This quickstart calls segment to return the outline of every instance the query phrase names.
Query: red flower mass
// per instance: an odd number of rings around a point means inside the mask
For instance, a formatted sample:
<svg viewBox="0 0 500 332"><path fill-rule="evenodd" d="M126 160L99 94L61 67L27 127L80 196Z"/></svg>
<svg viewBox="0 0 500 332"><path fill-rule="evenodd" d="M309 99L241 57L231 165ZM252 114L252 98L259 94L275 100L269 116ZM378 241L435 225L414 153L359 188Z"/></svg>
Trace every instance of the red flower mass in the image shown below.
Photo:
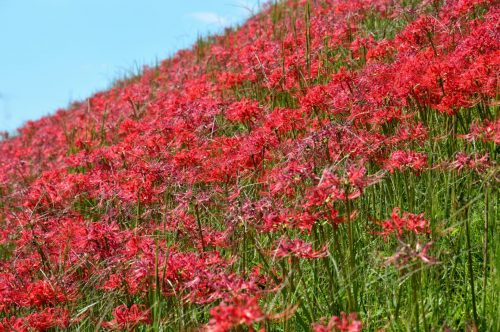
<svg viewBox="0 0 500 332"><path fill-rule="evenodd" d="M183 312L186 325L211 331L228 331L233 328L266 328L277 301L303 303L340 289L333 301L310 312L311 303L297 306L304 328L319 320L319 312L366 310L371 304L355 305L363 288L351 290L344 284L332 289L330 282L348 281L367 266L356 264L370 255L353 252L363 240L360 235L368 217L375 214L384 219L396 205L390 218L380 223L382 236L430 235L430 216L405 212L412 193L423 192L411 180L422 185L426 175L449 179L450 186L461 179L454 174L474 169L477 179L490 181L485 190L496 186L499 135L498 96L500 57L500 8L497 1L395 1L381 0L359 1L342 0L302 1L291 0L269 5L239 28L210 38L135 76L49 117L27 123L14 137L3 136L0 148L0 330L37 331L104 322L106 328L131 330L155 322L179 323L179 318L168 318ZM361 331L361 322L354 313L312 325L313 331ZM270 257L292 257L312 269L323 267L330 272L301 280L281 259L273 266ZM428 262L427 245L405 246L392 260L403 265L410 256ZM303 284L312 280L321 283L322 294L311 294ZM176 307L159 310L153 296ZM465 196L456 196L446 203L454 208ZM296 298L293 286L304 290L305 298ZM111 305L97 304L102 299L112 299ZM360 317L381 318L361 312ZM441 128L430 125L439 118ZM335 273L347 273L342 280ZM165 317L152 316L160 311Z"/></svg>

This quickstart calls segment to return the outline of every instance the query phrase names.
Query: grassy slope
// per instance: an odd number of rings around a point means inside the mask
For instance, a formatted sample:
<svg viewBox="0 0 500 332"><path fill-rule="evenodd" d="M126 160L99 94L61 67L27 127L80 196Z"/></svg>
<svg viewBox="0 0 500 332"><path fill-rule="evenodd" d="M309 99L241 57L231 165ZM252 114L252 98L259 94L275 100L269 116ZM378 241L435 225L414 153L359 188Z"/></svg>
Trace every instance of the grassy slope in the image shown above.
<svg viewBox="0 0 500 332"><path fill-rule="evenodd" d="M498 60L498 27L491 22L498 18L498 6L492 1L462 7L458 2L378 1L289 1L273 4L238 30L208 39L153 68L52 117L24 126L19 136L1 143L0 214L3 229L1 290L2 312L5 327L23 326L91 330L108 321L129 328L177 331L196 329L211 321L213 331L246 308L249 324L272 331L303 331L322 318L356 311L366 330L460 330L477 328L484 331L499 330L500 261L498 231ZM394 207L423 217L430 224L416 232L407 225L382 235L381 221L390 220ZM150 322L135 326L131 312L120 315L115 307L140 303ZM463 137L489 120L492 130ZM284 245L298 237L307 243L303 246ZM429 261L421 248L430 243ZM249 299L258 299L259 309Z"/></svg>

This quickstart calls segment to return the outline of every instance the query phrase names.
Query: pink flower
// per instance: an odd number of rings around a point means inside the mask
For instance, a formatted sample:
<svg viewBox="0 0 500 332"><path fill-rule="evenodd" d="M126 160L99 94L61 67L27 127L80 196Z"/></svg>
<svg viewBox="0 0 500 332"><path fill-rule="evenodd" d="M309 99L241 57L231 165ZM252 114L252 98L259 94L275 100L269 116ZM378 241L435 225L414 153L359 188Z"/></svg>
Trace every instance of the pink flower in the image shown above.
<svg viewBox="0 0 500 332"><path fill-rule="evenodd" d="M393 256L388 257L385 263L388 264L395 264L398 268L402 268L412 263L420 261L426 264L432 264L436 263L436 259L428 255L428 252L432 244L433 243L428 243L424 245L417 242L414 250L410 245L405 243L401 242L401 245L397 251Z"/></svg>

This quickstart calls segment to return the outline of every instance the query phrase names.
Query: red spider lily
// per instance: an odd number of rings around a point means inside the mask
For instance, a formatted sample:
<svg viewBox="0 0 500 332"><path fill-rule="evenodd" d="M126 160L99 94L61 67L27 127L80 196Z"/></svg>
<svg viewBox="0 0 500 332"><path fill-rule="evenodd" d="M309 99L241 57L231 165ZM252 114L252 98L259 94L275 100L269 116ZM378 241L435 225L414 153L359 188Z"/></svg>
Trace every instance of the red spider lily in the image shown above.
<svg viewBox="0 0 500 332"><path fill-rule="evenodd" d="M456 155L455 160L451 163L450 168L460 171L464 169L469 169L475 171L479 173L483 173L487 169L491 167L491 164L489 160L489 154L479 155L478 154L468 155L462 152Z"/></svg>
<svg viewBox="0 0 500 332"><path fill-rule="evenodd" d="M359 191L360 196L365 188L381 181L385 172L379 172L375 174L366 175L366 170L365 166L361 165L349 164L351 165L347 165L347 175L349 182L351 186ZM352 199L355 194L351 193L349 198Z"/></svg>
<svg viewBox="0 0 500 332"><path fill-rule="evenodd" d="M318 206L322 205L326 202L333 201L342 200L345 198L345 194L342 182L340 177L330 171L332 170L325 169L319 182L317 186L311 190L305 198L306 202L302 205L306 208L309 208L313 206Z"/></svg>
<svg viewBox="0 0 500 332"><path fill-rule="evenodd" d="M114 319L110 321L103 324L103 328L104 327L114 330L123 329L132 330L140 324L150 324L149 311L143 309L143 307L136 304L134 304L129 308L125 305L120 305L114 309L113 314Z"/></svg>
<svg viewBox="0 0 500 332"><path fill-rule="evenodd" d="M112 274L102 287L102 289L106 290L108 291L117 289L121 287L123 283L123 279L121 275L117 274Z"/></svg>
<svg viewBox="0 0 500 332"><path fill-rule="evenodd" d="M207 326L203 329L208 332L226 332L231 330L232 328L240 326L246 326L251 331L253 331L253 324L260 322L266 319L266 315L262 311L258 303L258 297L245 295L236 295L229 303L223 302L210 310L211 318Z"/></svg>
<svg viewBox="0 0 500 332"><path fill-rule="evenodd" d="M341 317L333 316L329 319L327 323L312 323L312 330L315 332L358 332L362 331L362 323L357 317L357 313L352 313L348 315L342 311ZM324 318L323 321L327 321Z"/></svg>
<svg viewBox="0 0 500 332"><path fill-rule="evenodd" d="M311 243L307 243L300 239L289 239L283 238L277 241L277 248L273 251L272 255L279 258L292 256L293 257L313 259L316 258L322 258L328 256L328 250L326 246L319 250L314 250Z"/></svg>
<svg viewBox="0 0 500 332"><path fill-rule="evenodd" d="M52 328L64 328L69 325L70 319L68 310L64 309L52 308L48 308L40 312L29 315L26 319L29 323L29 327L33 329L41 331L46 330Z"/></svg>
<svg viewBox="0 0 500 332"><path fill-rule="evenodd" d="M385 167L392 173L396 170L400 170L410 169L418 172L427 166L427 156L426 154L413 151L407 151L399 150L392 153L389 159L386 163Z"/></svg>
<svg viewBox="0 0 500 332"><path fill-rule="evenodd" d="M428 243L424 245L417 242L414 249L409 245L405 243L401 242L401 245L397 251L394 255L386 259L386 264L395 264L398 268L402 268L406 267L412 263L420 261L426 264L433 264L437 262L435 258L429 256L428 252L432 244L433 243Z"/></svg>
<svg viewBox="0 0 500 332"><path fill-rule="evenodd" d="M500 117L495 121L485 120L484 123L480 124L476 122L472 124L470 129L470 133L465 135L458 136L465 139L469 141L480 140L486 142L491 141L496 144L500 144Z"/></svg>
<svg viewBox="0 0 500 332"><path fill-rule="evenodd" d="M0 323L0 331L46 331L52 329L63 329L68 328L70 321L69 310L57 308L46 308L24 317L16 317L4 318Z"/></svg>
<svg viewBox="0 0 500 332"><path fill-rule="evenodd" d="M391 138L391 143L395 144L407 142L418 143L422 144L428 137L428 129L420 122L415 123L404 123L399 127L396 135Z"/></svg>
<svg viewBox="0 0 500 332"><path fill-rule="evenodd" d="M257 294L262 291L271 282L263 275L261 275L258 269L254 269L250 275L246 280L237 274L231 273L226 273L221 269L213 271L199 271L192 281L184 283L184 289L189 292L185 299L195 303L211 303L217 300L229 301L235 294Z"/></svg>
<svg viewBox="0 0 500 332"><path fill-rule="evenodd" d="M416 234L430 234L430 226L428 221L424 217L423 213L419 214L414 214L407 212L401 212L400 208L394 208L391 215L391 219L384 221L379 223L384 230L378 234L385 236L386 237L394 233L399 238L406 232L412 232Z"/></svg>
<svg viewBox="0 0 500 332"><path fill-rule="evenodd" d="M262 110L257 102L246 99L243 99L230 105L226 111L226 116L228 120L233 121L239 121L245 123L250 123L258 117L262 115Z"/></svg>
<svg viewBox="0 0 500 332"><path fill-rule="evenodd" d="M56 285L52 285L50 282L43 280L45 281L38 281L28 286L27 292L28 296L28 305L42 307L48 304L55 304L67 301L67 297L63 291L57 290Z"/></svg>

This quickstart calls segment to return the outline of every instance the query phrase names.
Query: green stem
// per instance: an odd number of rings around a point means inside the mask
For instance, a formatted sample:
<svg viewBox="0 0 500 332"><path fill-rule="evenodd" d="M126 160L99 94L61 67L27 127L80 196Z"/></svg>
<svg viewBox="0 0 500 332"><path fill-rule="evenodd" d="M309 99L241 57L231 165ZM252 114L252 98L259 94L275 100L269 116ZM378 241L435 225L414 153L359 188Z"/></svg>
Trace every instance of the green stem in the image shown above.
<svg viewBox="0 0 500 332"><path fill-rule="evenodd" d="M466 237L468 266L469 281L471 289L472 305L474 322L476 327L478 326L478 318L477 313L476 300L474 282L473 268L471 248L470 233L469 209L467 207L466 214Z"/></svg>
<svg viewBox="0 0 500 332"><path fill-rule="evenodd" d="M483 261L483 280L482 287L484 294L482 300L482 314L484 318L486 314L486 300L488 292L486 290L487 284L488 270L487 272L488 266L488 239L489 217L489 189L487 185L485 187L485 197L484 220L484 230Z"/></svg>
<svg viewBox="0 0 500 332"><path fill-rule="evenodd" d="M397 297L396 301L396 305L394 317L394 321L398 321L397 320L399 316L400 306L401 302L402 290L402 286L399 286L398 289Z"/></svg>
<svg viewBox="0 0 500 332"><path fill-rule="evenodd" d="M355 254L353 234L353 227L351 219L351 203L348 197L349 192L349 188L347 188L346 191L345 206L346 204L346 215L348 231L348 237L349 259L349 280L351 280L352 287L352 291L350 307L350 311L357 311L357 282L355 274Z"/></svg>
<svg viewBox="0 0 500 332"><path fill-rule="evenodd" d="M412 276L412 294L414 306L415 326L417 332L421 331L420 330L419 313L418 292L418 284L417 275L415 272Z"/></svg>
<svg viewBox="0 0 500 332"><path fill-rule="evenodd" d="M203 252L206 251L206 247L205 242L203 236L202 227L200 218L199 209L197 204L195 204L194 209L195 207L195 211L197 223L198 227L199 237L201 241L202 247Z"/></svg>

